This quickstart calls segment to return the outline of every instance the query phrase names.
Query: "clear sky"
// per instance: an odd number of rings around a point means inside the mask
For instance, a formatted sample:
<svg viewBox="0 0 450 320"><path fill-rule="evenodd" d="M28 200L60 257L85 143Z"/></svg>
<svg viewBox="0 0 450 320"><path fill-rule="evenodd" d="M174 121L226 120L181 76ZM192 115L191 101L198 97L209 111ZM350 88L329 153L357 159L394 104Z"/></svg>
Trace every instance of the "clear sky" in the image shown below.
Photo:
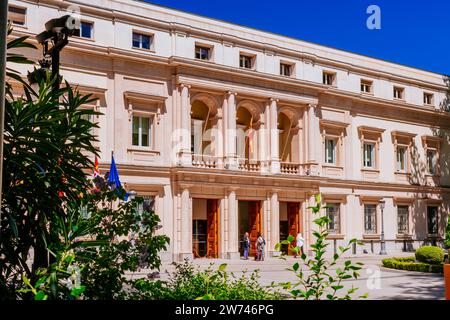
<svg viewBox="0 0 450 320"><path fill-rule="evenodd" d="M349 51L443 74L450 74L450 0L289 0L142 0L148 2L262 30L284 35L319 44ZM366 12L369 5L378 5L381 10L381 30L369 30L366 25L366 21L369 16Z"/></svg>

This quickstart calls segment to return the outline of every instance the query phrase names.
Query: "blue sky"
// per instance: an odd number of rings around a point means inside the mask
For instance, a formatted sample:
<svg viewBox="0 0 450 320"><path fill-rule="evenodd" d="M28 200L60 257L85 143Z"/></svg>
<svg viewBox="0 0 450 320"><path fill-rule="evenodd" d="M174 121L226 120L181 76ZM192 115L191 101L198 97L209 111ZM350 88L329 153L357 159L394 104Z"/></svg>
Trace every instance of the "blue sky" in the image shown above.
<svg viewBox="0 0 450 320"><path fill-rule="evenodd" d="M149 2L258 29L357 53L443 74L450 74L450 0L371 0L313 0L192 0L144 0ZM366 26L366 21L369 16L366 12L367 7L374 4L381 8L381 30L369 30Z"/></svg>

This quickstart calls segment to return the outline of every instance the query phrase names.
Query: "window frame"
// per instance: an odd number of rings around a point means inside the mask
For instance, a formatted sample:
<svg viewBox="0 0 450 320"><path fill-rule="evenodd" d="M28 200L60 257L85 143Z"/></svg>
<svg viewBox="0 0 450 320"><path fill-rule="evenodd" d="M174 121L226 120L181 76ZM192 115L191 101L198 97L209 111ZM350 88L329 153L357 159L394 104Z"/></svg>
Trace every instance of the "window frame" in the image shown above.
<svg viewBox="0 0 450 320"><path fill-rule="evenodd" d="M337 137L325 136L325 159L325 164L330 165L337 165L337 153L338 139ZM327 143L332 141L333 143L333 151L332 153L333 157L332 162L327 161L329 160L328 154L329 156L328 149L329 144Z"/></svg>
<svg viewBox="0 0 450 320"><path fill-rule="evenodd" d="M426 170L425 174L428 176L437 177L439 177L441 173L440 164L440 154L441 144L443 140L443 138L442 137L434 136L429 136L426 135L422 136L422 143L424 147L425 158L426 164ZM435 155L435 168L434 172L430 172L429 167L428 152L432 151Z"/></svg>
<svg viewBox="0 0 450 320"><path fill-rule="evenodd" d="M154 150L155 146L155 131L156 113L146 112L140 112L134 111L131 116L131 147L146 150ZM148 146L142 146L142 118L149 118L148 141ZM138 141L138 145L133 144L133 139L134 131L133 133L134 125L134 119L139 117Z"/></svg>
<svg viewBox="0 0 450 320"><path fill-rule="evenodd" d="M438 236L439 234L439 206L435 204L428 204L427 207L427 214L426 218L427 234L429 236ZM436 233L430 232L430 219L429 215L430 211L428 210L431 208L435 208L436 220L436 225L435 227Z"/></svg>
<svg viewBox="0 0 450 320"><path fill-rule="evenodd" d="M334 213L336 218L337 215L337 219L334 219L333 223L335 227L336 228L330 229L330 224L331 223L327 222L326 231L327 229L328 233L334 235L341 234L341 204L336 202L327 202L325 208L325 214L329 219L329 209L334 207L335 211Z"/></svg>
<svg viewBox="0 0 450 320"><path fill-rule="evenodd" d="M293 77L295 72L294 73L295 68L295 64L290 62L282 61L280 61L280 75L286 77ZM287 67L289 71L289 74L285 74L282 72L283 68L283 67Z"/></svg>
<svg viewBox="0 0 450 320"><path fill-rule="evenodd" d="M239 55L239 67L242 69L251 70L255 70L256 66L256 55L242 52L240 52ZM248 67L242 66L242 58L245 58L250 59L250 67Z"/></svg>
<svg viewBox="0 0 450 320"><path fill-rule="evenodd" d="M8 4L7 13L7 22L8 22L12 23L10 24L16 27L20 27L25 28L27 25L27 18L28 8L26 7L13 4ZM14 9L24 10L23 19L23 24L19 24L15 23L11 20L10 19L10 14L19 14L17 13L10 12L10 8L16 8Z"/></svg>
<svg viewBox="0 0 450 320"><path fill-rule="evenodd" d="M322 83L325 85L332 86L336 86L337 84L336 82L337 78L337 74L336 72L326 71L324 70L322 73ZM328 77L331 77L331 83L327 83L326 79L328 79Z"/></svg>
<svg viewBox="0 0 450 320"><path fill-rule="evenodd" d="M211 61L213 56L213 46L199 43L195 43L194 52L194 56L196 60L203 61ZM208 51L207 54L207 58L205 59L203 59L199 57L197 57L197 49L205 49Z"/></svg>
<svg viewBox="0 0 450 320"><path fill-rule="evenodd" d="M379 226L378 219L378 204L370 202L368 202L363 204L363 215L364 231L364 235L378 235L378 224ZM366 228L367 224L366 217L367 217L366 212L366 207L369 206L373 206L374 208L373 214L374 216L374 223L373 221L374 227L372 231L372 229L368 229Z"/></svg>
<svg viewBox="0 0 450 320"><path fill-rule="evenodd" d="M94 27L95 23L92 21L85 20L81 20L80 23L80 34L78 35L74 35L75 38L79 39L94 40ZM83 23L92 25L91 26L91 37L83 37L82 34L82 25Z"/></svg>
<svg viewBox="0 0 450 320"><path fill-rule="evenodd" d="M363 94L373 94L373 87L374 85L372 80L362 79L361 78L360 85L360 92ZM369 88L369 91L367 91L363 90L363 86Z"/></svg>
<svg viewBox="0 0 450 320"><path fill-rule="evenodd" d="M370 171L379 172L380 158L380 145L382 141L382 136L385 130L385 129L376 128L364 126L359 126L358 131L361 143L361 171ZM370 167L365 166L365 144L373 144L374 146L373 151L374 149L374 166Z"/></svg>
<svg viewBox="0 0 450 320"><path fill-rule="evenodd" d="M394 100L399 100L404 101L405 99L405 88L403 87L398 86L394 86L393 89L393 96ZM400 97L396 97L396 92L400 92Z"/></svg>
<svg viewBox="0 0 450 320"><path fill-rule="evenodd" d="M155 35L154 33L133 29L132 31L131 44L132 49L148 51L154 51ZM141 36L145 36L149 37L149 48L144 48L140 46L138 47L134 46L134 35L136 34ZM142 38L140 44L142 44Z"/></svg>
<svg viewBox="0 0 450 320"><path fill-rule="evenodd" d="M423 105L426 106L434 106L434 94L430 92L424 92L423 95ZM429 97L430 102L428 104L427 99L428 101L427 97Z"/></svg>
<svg viewBox="0 0 450 320"><path fill-rule="evenodd" d="M410 210L410 205L404 204L398 204L397 207L397 235L405 236L410 235L410 217L411 215ZM402 216L404 214L406 214L406 220L405 218L406 225L405 232L401 231L400 228L400 209L403 209L406 208L406 212L401 212Z"/></svg>

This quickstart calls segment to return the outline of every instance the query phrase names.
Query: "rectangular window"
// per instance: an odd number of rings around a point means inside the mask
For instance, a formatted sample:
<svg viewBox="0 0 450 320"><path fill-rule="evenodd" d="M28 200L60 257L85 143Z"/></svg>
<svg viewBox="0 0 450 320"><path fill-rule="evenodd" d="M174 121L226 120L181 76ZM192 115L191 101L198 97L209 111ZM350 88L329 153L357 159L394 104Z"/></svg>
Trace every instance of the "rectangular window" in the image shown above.
<svg viewBox="0 0 450 320"><path fill-rule="evenodd" d="M426 105L432 105L433 103L433 94L429 93L424 93L423 98L425 106Z"/></svg>
<svg viewBox="0 0 450 320"><path fill-rule="evenodd" d="M334 85L335 83L335 78L336 74L335 73L327 72L323 72L323 84L328 85Z"/></svg>
<svg viewBox="0 0 450 320"><path fill-rule="evenodd" d="M361 92L364 93L372 93L372 81L365 80L361 80Z"/></svg>
<svg viewBox="0 0 450 320"><path fill-rule="evenodd" d="M193 119L191 121L191 152L196 155L201 155L202 153L203 130L204 122L203 120Z"/></svg>
<svg viewBox="0 0 450 320"><path fill-rule="evenodd" d="M409 207L407 206L398 206L397 211L397 220L398 230L398 234L409 234Z"/></svg>
<svg viewBox="0 0 450 320"><path fill-rule="evenodd" d="M282 63L280 63L280 75L285 76L290 76L292 75L292 71L293 67L292 64Z"/></svg>
<svg viewBox="0 0 450 320"><path fill-rule="evenodd" d="M429 206L428 208L427 206L427 218L428 234L434 234L432 235L438 234L438 207L433 206Z"/></svg>
<svg viewBox="0 0 450 320"><path fill-rule="evenodd" d="M394 87L393 91L393 95L395 99L399 99L403 100L404 98L404 88L398 87Z"/></svg>
<svg viewBox="0 0 450 320"><path fill-rule="evenodd" d="M133 116L132 121L132 145L142 147L152 147L152 143L153 137L152 133L153 127L153 117Z"/></svg>
<svg viewBox="0 0 450 320"><path fill-rule="evenodd" d="M133 32L133 35L132 44L134 48L137 48L150 50L152 43L153 37L149 35Z"/></svg>
<svg viewBox="0 0 450 320"><path fill-rule="evenodd" d="M436 150L432 150L428 149L427 152L427 173L433 175L435 175L437 172L437 154Z"/></svg>
<svg viewBox="0 0 450 320"><path fill-rule="evenodd" d="M339 204L327 204L326 211L326 215L329 220L327 224L327 230L329 233L338 234L340 233L340 212L339 208L340 208Z"/></svg>
<svg viewBox="0 0 450 320"><path fill-rule="evenodd" d="M93 24L94 23L81 21L80 25L80 29L75 29L74 36L91 39L93 38Z"/></svg>
<svg viewBox="0 0 450 320"><path fill-rule="evenodd" d="M8 22L14 25L19 26L24 26L25 24L26 12L26 8L22 8L13 6L8 6Z"/></svg>
<svg viewBox="0 0 450 320"><path fill-rule="evenodd" d="M325 142L325 162L328 164L336 164L336 140L334 139L326 139Z"/></svg>
<svg viewBox="0 0 450 320"><path fill-rule="evenodd" d="M399 172L407 172L408 155L407 152L408 148L407 147L399 146L397 148L397 166L396 170Z"/></svg>
<svg viewBox="0 0 450 320"><path fill-rule="evenodd" d="M211 49L209 47L201 46L195 46L195 57L196 59L205 60L210 60L210 53Z"/></svg>
<svg viewBox="0 0 450 320"><path fill-rule="evenodd" d="M241 68L252 69L253 67L253 63L254 57L246 55L241 54L240 57L240 66Z"/></svg>
<svg viewBox="0 0 450 320"><path fill-rule="evenodd" d="M364 205L364 225L365 233L368 234L376 234L377 230L376 223L376 205L374 204L368 204Z"/></svg>
<svg viewBox="0 0 450 320"><path fill-rule="evenodd" d="M375 144L373 143L364 143L363 148L363 166L367 168L375 168Z"/></svg>

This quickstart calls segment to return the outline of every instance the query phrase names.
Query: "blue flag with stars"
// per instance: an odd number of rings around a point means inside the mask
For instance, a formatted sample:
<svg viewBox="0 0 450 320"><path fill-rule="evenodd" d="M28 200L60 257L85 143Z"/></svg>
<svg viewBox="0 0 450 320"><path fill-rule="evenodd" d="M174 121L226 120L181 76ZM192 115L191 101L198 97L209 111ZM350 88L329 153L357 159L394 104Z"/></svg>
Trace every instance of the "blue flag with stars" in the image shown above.
<svg viewBox="0 0 450 320"><path fill-rule="evenodd" d="M114 189L118 189L121 188L121 183L119 177L113 154L109 173L108 182L110 186L115 186Z"/></svg>

